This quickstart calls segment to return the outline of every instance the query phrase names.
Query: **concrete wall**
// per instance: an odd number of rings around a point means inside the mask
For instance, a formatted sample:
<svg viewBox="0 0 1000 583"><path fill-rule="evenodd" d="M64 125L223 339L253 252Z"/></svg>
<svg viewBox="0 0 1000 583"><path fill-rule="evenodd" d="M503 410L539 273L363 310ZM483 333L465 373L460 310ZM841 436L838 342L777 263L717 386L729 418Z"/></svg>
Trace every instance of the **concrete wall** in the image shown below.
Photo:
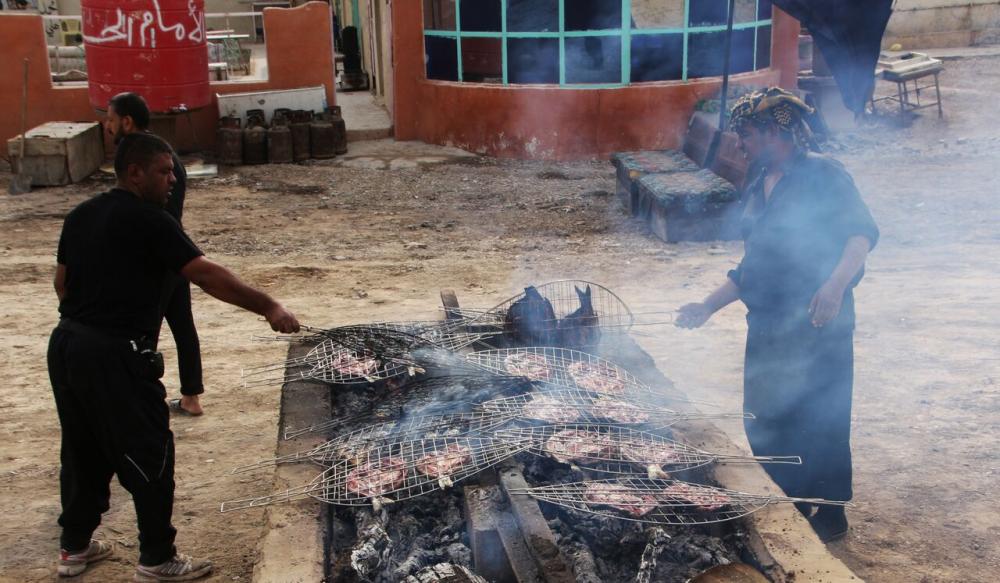
<svg viewBox="0 0 1000 583"><path fill-rule="evenodd" d="M425 79L421 2L397 2L393 5L394 121L396 138L448 145L500 157L552 159L576 159L602 157L616 151L679 147L696 102L719 91L720 78L672 82L646 83L619 88L591 90L540 86L510 86L432 81ZM772 35L772 68L734 76L732 82L755 85L779 84L793 89L797 82L798 22L775 8Z"/></svg>
<svg viewBox="0 0 1000 583"><path fill-rule="evenodd" d="M267 57L269 65L269 78L265 81L250 81L212 82L212 94L286 89L325 85L328 104L335 104L332 32L329 4L321 2L311 2L300 7L289 9L269 8L264 10L264 24L267 36ZM103 117L90 106L86 82L54 86L51 81L41 16L0 13L0 54L4 55L6 66L0 67L0 111L19 112L21 99L21 63L24 58L30 58L28 126L33 127L49 121L73 121L98 120ZM178 118L175 146L182 150L208 149L214 146L218 109L213 96L213 104L191 114L189 124L187 117ZM0 144L20 133L18 115L0 116ZM308 55L308 66L303 66L303 55Z"/></svg>
<svg viewBox="0 0 1000 583"><path fill-rule="evenodd" d="M1000 42L1000 0L897 0L883 40L884 48L899 42L907 50L917 50L921 48L965 46Z"/></svg>

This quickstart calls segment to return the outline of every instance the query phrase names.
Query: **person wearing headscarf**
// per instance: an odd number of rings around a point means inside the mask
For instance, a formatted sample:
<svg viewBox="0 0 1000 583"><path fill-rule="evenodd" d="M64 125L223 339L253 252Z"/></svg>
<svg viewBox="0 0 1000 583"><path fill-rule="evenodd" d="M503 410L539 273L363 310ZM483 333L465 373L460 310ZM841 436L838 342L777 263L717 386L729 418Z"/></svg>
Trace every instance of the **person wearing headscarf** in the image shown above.
<svg viewBox="0 0 1000 583"><path fill-rule="evenodd" d="M733 106L730 119L747 159L761 171L748 181L743 227L745 254L737 268L728 273L727 281L701 302L684 305L679 311L677 326L696 329L720 309L740 299L746 307L748 327L744 372L744 411L754 416L744 424L754 455L789 455L802 457L802 465L771 464L765 468L788 496L846 501L852 498L852 470L850 444L850 418L853 384L854 289L863 276L867 255L876 243L880 232L849 174L840 162L810 151L812 136L804 119L812 110L794 95L777 87L745 94ZM844 537L849 529L842 506L799 504L824 543Z"/></svg>

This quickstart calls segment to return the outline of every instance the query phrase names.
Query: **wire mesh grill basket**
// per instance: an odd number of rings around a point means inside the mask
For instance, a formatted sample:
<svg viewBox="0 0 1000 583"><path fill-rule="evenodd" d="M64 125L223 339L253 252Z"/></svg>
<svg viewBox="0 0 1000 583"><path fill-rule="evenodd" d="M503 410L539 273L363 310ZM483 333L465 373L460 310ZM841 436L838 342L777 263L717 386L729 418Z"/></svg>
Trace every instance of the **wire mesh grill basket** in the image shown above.
<svg viewBox="0 0 1000 583"><path fill-rule="evenodd" d="M482 433L508 422L510 418L499 414L482 411L442 415L421 416L409 419L388 421L372 424L337 436L310 449L256 462L248 465L235 468L232 473L241 473L290 463L311 462L327 467L334 465L338 460L353 457L355 450L368 448L374 444L410 440L416 437L425 438L462 436ZM510 441L521 442L520 438L512 437Z"/></svg>
<svg viewBox="0 0 1000 583"><path fill-rule="evenodd" d="M553 390L541 390L493 399L479 405L482 409L510 415L519 419L559 424L583 422L588 423L600 423L609 422L625 425L645 425L658 428L666 427L681 421L700 419L753 418L751 414L703 413L682 412L622 396L615 396L572 389L557 388Z"/></svg>
<svg viewBox="0 0 1000 583"><path fill-rule="evenodd" d="M338 461L308 484L269 495L225 502L220 509L224 512L255 507L310 497L331 504L349 506L381 505L406 500L448 487L461 480L490 467L524 450L529 443L476 436L425 438L365 445L359 446L349 459Z"/></svg>
<svg viewBox="0 0 1000 583"><path fill-rule="evenodd" d="M846 502L767 495L750 494L716 487L666 479L654 479L633 476L619 479L597 480L507 490L512 495L529 495L537 499L584 513L663 526L689 526L722 522L742 518L771 504L799 502L817 504L846 506Z"/></svg>
<svg viewBox="0 0 1000 583"><path fill-rule="evenodd" d="M616 425L595 423L591 424L561 424L500 429L495 434L498 438L518 441L530 440L529 452L553 458L562 463L579 464L596 471L615 474L632 475L644 470L652 477L666 478L665 472L688 470L713 463L778 463L801 464L801 458L794 456L747 456L710 453L654 433Z"/></svg>

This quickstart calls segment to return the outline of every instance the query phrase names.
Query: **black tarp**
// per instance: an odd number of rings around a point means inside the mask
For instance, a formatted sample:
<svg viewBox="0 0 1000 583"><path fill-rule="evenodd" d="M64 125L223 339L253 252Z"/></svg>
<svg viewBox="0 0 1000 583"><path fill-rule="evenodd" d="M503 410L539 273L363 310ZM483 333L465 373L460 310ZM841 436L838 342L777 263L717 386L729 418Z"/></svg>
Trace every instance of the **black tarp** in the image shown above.
<svg viewBox="0 0 1000 583"><path fill-rule="evenodd" d="M828 65L840 89L845 106L854 113L862 113L873 91L875 82L874 73L880 50L881 40L892 11L893 0L772 0L774 4L798 20L808 29Z"/></svg>

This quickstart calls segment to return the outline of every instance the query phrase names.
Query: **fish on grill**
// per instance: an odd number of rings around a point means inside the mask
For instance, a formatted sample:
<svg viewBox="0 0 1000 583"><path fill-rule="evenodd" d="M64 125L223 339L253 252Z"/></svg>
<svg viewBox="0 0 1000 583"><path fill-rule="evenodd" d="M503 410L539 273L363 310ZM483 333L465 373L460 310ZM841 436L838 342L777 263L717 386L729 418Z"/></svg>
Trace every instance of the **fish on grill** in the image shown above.
<svg viewBox="0 0 1000 583"><path fill-rule="evenodd" d="M580 411L575 407L557 399L549 396L537 394L532 394L530 400L525 403L522 409L522 415L525 417L555 423L567 423L577 420L580 416Z"/></svg>
<svg viewBox="0 0 1000 583"><path fill-rule="evenodd" d="M504 360L504 367L511 374L527 378L531 380L547 380L551 377L553 372L549 362L544 356L530 353L514 353L507 356Z"/></svg>
<svg viewBox="0 0 1000 583"><path fill-rule="evenodd" d="M586 501L594 504L608 506L624 512L636 518L643 516L656 508L659 503L655 497L620 484L606 483L588 483L585 488L583 496Z"/></svg>
<svg viewBox="0 0 1000 583"><path fill-rule="evenodd" d="M451 475L472 459L472 453L469 448L460 444L455 443L447 445L444 450L431 452L419 458L416 463L416 469L423 474L435 478L439 478Z"/></svg>
<svg viewBox="0 0 1000 583"><path fill-rule="evenodd" d="M619 423L629 424L644 423L648 422L650 417L648 412L633 404L608 396L602 395L594 400L591 406L591 412L594 416L607 419Z"/></svg>
<svg viewBox="0 0 1000 583"><path fill-rule="evenodd" d="M644 465L653 464L662 465L681 462L682 458L676 448L669 444L659 444L635 442L620 442L619 447L622 458L631 462Z"/></svg>
<svg viewBox="0 0 1000 583"><path fill-rule="evenodd" d="M687 503L702 511L715 511L731 504L732 500L728 495L713 488L685 483L675 483L663 489L658 497L665 502L676 503Z"/></svg>
<svg viewBox="0 0 1000 583"><path fill-rule="evenodd" d="M393 457L386 457L367 463L356 468L349 473L346 480L346 487L348 491L366 497L378 496L397 489L405 482L407 472L405 459Z"/></svg>
<svg viewBox="0 0 1000 583"><path fill-rule="evenodd" d="M600 330L598 326L598 318L592 303L592 290L588 284L583 291L574 285L574 289L581 303L579 308L559 321L557 326L559 345L566 347L580 347L597 345L600 339Z"/></svg>
<svg viewBox="0 0 1000 583"><path fill-rule="evenodd" d="M552 346L557 339L557 322L555 312L550 301L542 296L534 286L525 287L524 296L513 303L508 310L504 318L504 329L514 342L526 346Z"/></svg>
<svg viewBox="0 0 1000 583"><path fill-rule="evenodd" d="M568 429L555 433L545 442L544 451L561 463L571 463L575 461L592 462L610 458L615 454L616 445L611 439L604 435L593 431Z"/></svg>
<svg viewBox="0 0 1000 583"><path fill-rule="evenodd" d="M570 364L567 368L567 372L577 385L582 389L598 393L609 394L621 394L625 392L627 382L618 369L603 363L595 364L581 361Z"/></svg>

